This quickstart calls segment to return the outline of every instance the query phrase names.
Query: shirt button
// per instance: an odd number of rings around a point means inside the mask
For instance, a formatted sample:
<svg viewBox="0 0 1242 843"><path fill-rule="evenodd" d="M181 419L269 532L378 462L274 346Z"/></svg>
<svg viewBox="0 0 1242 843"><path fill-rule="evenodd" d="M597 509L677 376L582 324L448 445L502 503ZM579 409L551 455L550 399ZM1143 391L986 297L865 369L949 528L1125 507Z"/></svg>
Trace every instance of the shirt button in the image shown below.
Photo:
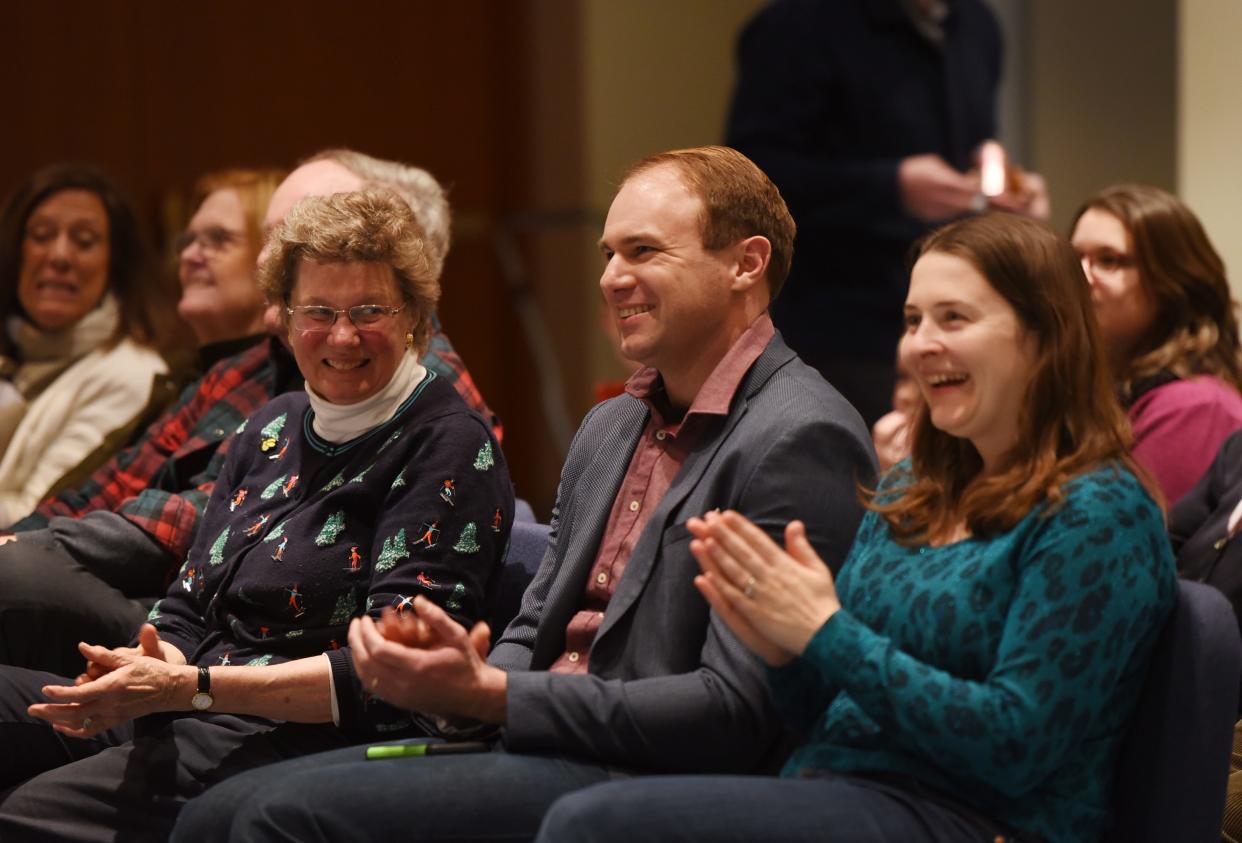
<svg viewBox="0 0 1242 843"><path fill-rule="evenodd" d="M580 654L575 651L568 654L568 660L573 663L578 662L580 658Z"/></svg>
<svg viewBox="0 0 1242 843"><path fill-rule="evenodd" d="M640 507L640 503L636 500L632 500L629 504L629 509L632 513L638 511Z"/></svg>
<svg viewBox="0 0 1242 843"><path fill-rule="evenodd" d="M667 436L667 432L663 430L658 430L655 435L657 439L663 441Z"/></svg>
<svg viewBox="0 0 1242 843"><path fill-rule="evenodd" d="M608 574L604 572L599 572L596 577L596 582L601 585L607 584L608 579Z"/></svg>

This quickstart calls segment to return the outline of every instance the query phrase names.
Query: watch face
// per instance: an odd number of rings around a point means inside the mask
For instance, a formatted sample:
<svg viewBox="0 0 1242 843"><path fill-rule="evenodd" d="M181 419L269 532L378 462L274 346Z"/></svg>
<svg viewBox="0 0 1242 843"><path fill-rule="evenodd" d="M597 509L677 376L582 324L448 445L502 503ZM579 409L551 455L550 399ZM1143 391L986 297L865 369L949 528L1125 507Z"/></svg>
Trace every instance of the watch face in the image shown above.
<svg viewBox="0 0 1242 843"><path fill-rule="evenodd" d="M194 709L200 711L204 711L208 709L212 706L214 699L211 694L199 691L195 693L191 699L191 704Z"/></svg>

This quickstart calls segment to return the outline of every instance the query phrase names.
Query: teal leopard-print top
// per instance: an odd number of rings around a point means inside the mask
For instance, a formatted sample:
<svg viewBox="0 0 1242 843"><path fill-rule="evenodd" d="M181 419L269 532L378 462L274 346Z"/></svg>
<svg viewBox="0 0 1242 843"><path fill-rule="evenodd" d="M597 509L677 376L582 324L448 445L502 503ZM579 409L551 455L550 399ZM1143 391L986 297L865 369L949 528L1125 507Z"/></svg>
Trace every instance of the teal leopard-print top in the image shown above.
<svg viewBox="0 0 1242 843"><path fill-rule="evenodd" d="M1069 481L1064 503L1051 512L1040 506L1004 535L937 547L899 545L877 513L867 513L836 584L843 607L813 636L801 658L769 675L777 702L796 727L812 727L809 739L791 757L782 774L793 777L817 770L911 776L1022 832L1055 842L1096 840L1107 822L1114 765L1124 727L1140 689L1152 646L1175 601L1175 569L1160 510L1129 471L1109 465ZM909 465L890 473L887 485Z"/></svg>

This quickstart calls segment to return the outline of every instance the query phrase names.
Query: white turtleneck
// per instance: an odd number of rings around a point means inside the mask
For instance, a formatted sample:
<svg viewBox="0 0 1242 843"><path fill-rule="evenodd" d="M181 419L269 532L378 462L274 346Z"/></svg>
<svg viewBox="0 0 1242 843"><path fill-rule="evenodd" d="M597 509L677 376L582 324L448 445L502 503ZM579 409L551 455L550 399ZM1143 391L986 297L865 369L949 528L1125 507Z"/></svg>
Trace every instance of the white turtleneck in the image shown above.
<svg viewBox="0 0 1242 843"><path fill-rule="evenodd" d="M404 354L390 381L373 396L351 404L338 404L330 402L315 392L308 382L305 387L314 416L313 429L317 435L328 442L339 443L351 440L390 420L426 375L426 370L419 362L415 352L409 351Z"/></svg>

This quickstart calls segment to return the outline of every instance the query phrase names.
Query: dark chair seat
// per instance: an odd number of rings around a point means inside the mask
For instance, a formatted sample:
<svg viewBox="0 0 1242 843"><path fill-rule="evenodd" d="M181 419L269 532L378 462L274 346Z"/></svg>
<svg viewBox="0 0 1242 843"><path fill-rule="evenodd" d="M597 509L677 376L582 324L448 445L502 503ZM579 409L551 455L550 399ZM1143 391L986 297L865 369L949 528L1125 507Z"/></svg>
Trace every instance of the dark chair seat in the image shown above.
<svg viewBox="0 0 1242 843"><path fill-rule="evenodd" d="M502 568L492 583L486 619L491 630L493 643L497 640L504 629L518 612L524 592L537 571L547 546L550 526L532 521L514 519L509 545Z"/></svg>
<svg viewBox="0 0 1242 843"><path fill-rule="evenodd" d="M1218 590L1198 583L1179 581L1178 603L1155 647L1145 684L1122 745L1114 788L1113 826L1103 839L1107 843L1215 843L1219 840L1242 667L1242 643L1231 604Z"/></svg>

